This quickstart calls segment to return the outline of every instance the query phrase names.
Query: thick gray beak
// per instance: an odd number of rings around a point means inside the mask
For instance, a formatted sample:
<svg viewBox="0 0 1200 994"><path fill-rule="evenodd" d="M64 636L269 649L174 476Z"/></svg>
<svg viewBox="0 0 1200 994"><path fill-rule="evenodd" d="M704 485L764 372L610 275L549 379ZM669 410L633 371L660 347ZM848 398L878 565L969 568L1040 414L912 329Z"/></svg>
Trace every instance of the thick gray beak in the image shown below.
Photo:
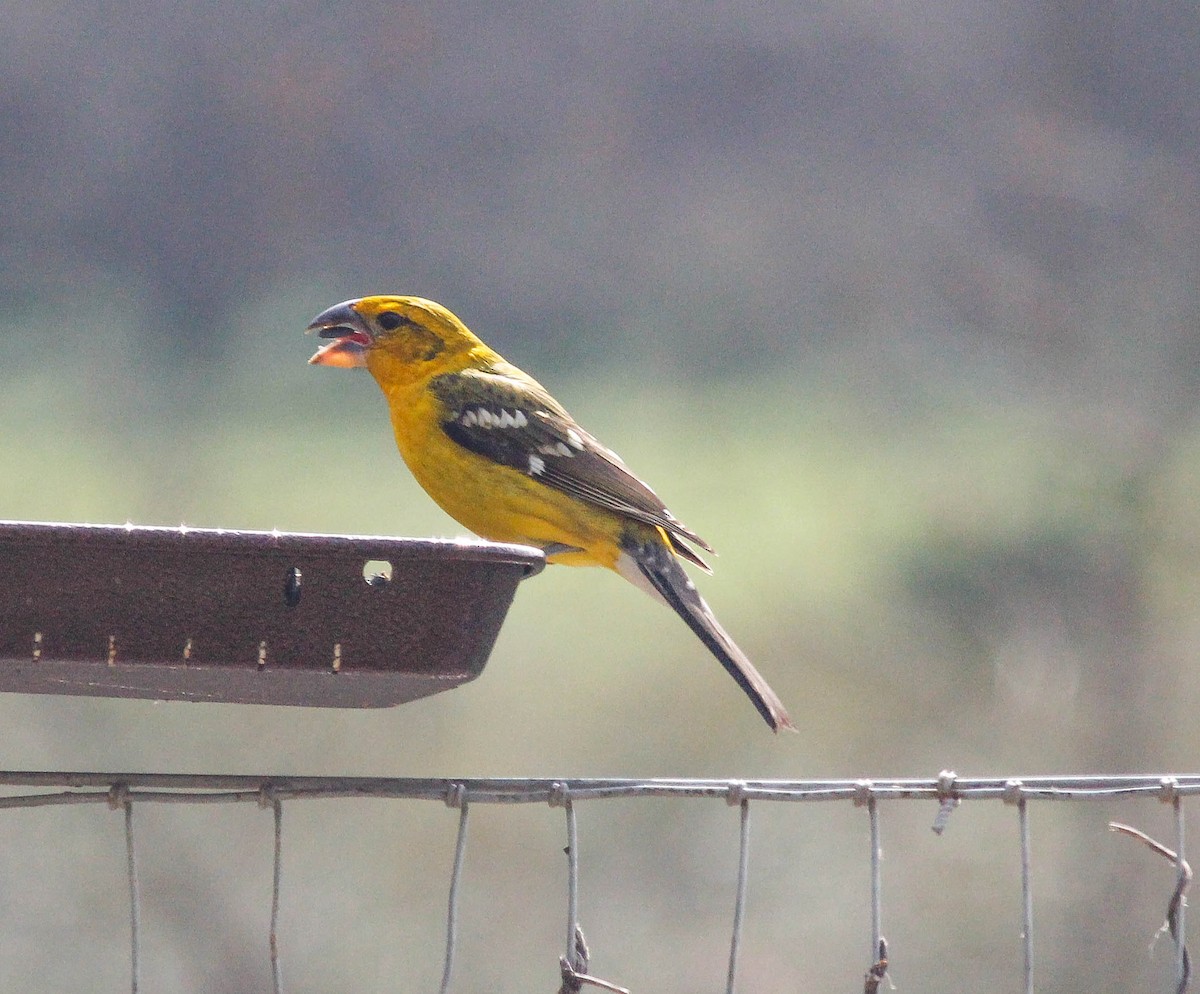
<svg viewBox="0 0 1200 994"><path fill-rule="evenodd" d="M366 352L374 342L356 308L358 299L340 303L320 313L308 325L306 332L316 332L319 337L333 340L319 348L309 360L309 364L346 368L366 366Z"/></svg>

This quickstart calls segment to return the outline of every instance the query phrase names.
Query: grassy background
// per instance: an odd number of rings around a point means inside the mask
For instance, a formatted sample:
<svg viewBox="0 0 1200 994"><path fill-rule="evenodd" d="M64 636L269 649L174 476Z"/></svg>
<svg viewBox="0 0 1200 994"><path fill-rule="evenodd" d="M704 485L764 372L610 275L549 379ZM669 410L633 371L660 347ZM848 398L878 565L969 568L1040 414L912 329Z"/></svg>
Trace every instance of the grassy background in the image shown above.
<svg viewBox="0 0 1200 994"><path fill-rule="evenodd" d="M1096 412L974 391L949 379L900 410L887 400L891 372L830 352L800 370L668 383L635 364L549 378L551 387L723 553L702 589L793 711L800 734L774 738L681 622L611 575L556 567L522 586L485 675L460 690L394 710L361 713L11 696L0 700L8 767L401 775L805 777L1151 771L1189 769L1195 750L1193 491L1200 471L1200 440L1187 432L1164 454L1094 438ZM0 401L0 505L11 518L419 535L461 534L412 483L392 446L381 398L368 376L307 368L303 323L325 301L297 292L246 319L242 348L225 362L196 360L148 384L120 303L92 297L94 321L59 346L53 367L20 349ZM429 987L436 982L454 816L440 805L362 801L287 805L283 946L289 989ZM716 986L722 978L736 858L736 815L720 804L604 802L581 807L583 915L597 970L639 989ZM268 982L264 936L269 893L270 817L257 809L137 809L146 902L145 984L175 990L261 990ZM1001 989L1017 987L1019 884L1012 811L969 804L939 840L927 831L933 808L885 805L885 920L898 984L957 990L963 968ZM1164 986L1171 954L1144 954L1168 888L1168 871L1103 834L1109 817L1125 817L1169 837L1169 810L1117 804L1034 808L1039 971L1044 983ZM744 985L762 991L851 984L866 966L866 825L861 811L840 805L756 810ZM103 809L10 812L4 864L8 953L0 969L12 986L40 990L123 983L125 926L119 817ZM475 809L466 874L460 976L463 987L503 990L554 984L563 885L560 818L546 809ZM50 952L69 934L80 954L64 961Z"/></svg>

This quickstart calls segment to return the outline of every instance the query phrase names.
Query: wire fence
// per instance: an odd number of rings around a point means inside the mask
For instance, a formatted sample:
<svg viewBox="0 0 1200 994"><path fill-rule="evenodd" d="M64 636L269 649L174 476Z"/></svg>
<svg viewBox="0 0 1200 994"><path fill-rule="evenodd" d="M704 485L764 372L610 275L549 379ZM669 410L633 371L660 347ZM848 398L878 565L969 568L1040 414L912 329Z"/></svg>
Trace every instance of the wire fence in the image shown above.
<svg viewBox="0 0 1200 994"><path fill-rule="evenodd" d="M459 895L472 805L478 804L546 804L565 811L567 864L565 942L560 964L563 994L577 994L585 985L622 993L622 987L589 973L589 952L579 924L579 851L576 804L622 798L708 798L739 810L737 877L730 933L726 992L736 991L751 854L751 812L763 803L847 802L863 809L868 823L870 883L869 953L863 978L863 991L872 994L888 979L888 944L883 934L882 809L894 801L935 802L931 828L939 835L947 830L957 807L964 802L999 801L1013 808L1021 872L1021 934L1023 949L1023 990L1035 992L1033 842L1030 809L1036 802L1145 798L1173 806L1174 849L1129 825L1110 823L1111 829L1136 838L1176 867L1176 885L1168 901L1164 930L1170 933L1175 950L1174 992L1183 994L1190 984L1190 963L1186 946L1185 894L1192 875L1185 856L1185 798L1200 793L1200 776L1089 776L967 779L948 771L929 779L794 780L594 779L448 779L243 776L191 774L0 772L0 788L37 788L38 792L0 795L0 808L26 808L75 804L106 804L123 815L130 912L131 990L136 994L140 986L142 925L134 808L146 804L257 804L274 815L273 871L267 947L275 993L285 991L277 929L284 892L282 865L285 805L307 800L361 798L441 801L459 812L446 915L445 954L439 994L452 990L459 921Z"/></svg>

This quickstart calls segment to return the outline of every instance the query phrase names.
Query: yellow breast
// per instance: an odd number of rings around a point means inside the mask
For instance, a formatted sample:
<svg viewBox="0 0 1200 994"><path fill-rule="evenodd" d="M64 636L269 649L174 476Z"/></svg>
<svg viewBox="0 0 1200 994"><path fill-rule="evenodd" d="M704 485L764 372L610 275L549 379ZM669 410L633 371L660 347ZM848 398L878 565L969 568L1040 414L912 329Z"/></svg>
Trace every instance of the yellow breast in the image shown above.
<svg viewBox="0 0 1200 994"><path fill-rule="evenodd" d="M549 561L571 565L600 565L614 569L619 551L615 541L624 523L617 515L576 500L512 468L462 448L447 436L440 425L443 414L435 397L425 389L413 385L385 387L395 438L400 452L415 479L439 506L471 531L489 540L533 545L542 548L554 545L570 546L583 551L549 555Z"/></svg>

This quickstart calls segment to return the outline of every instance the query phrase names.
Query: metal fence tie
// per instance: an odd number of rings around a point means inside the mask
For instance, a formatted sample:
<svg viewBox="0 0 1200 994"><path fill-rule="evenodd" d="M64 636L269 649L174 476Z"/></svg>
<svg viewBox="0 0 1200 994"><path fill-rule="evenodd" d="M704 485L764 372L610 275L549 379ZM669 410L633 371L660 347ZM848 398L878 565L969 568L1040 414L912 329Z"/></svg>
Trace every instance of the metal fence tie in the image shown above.
<svg viewBox="0 0 1200 994"><path fill-rule="evenodd" d="M122 782L116 782L111 785L107 794L107 802L110 809L115 811L123 808L128 800L129 788L127 784Z"/></svg>
<svg viewBox="0 0 1200 994"><path fill-rule="evenodd" d="M558 994L578 994L584 985L594 986L615 994L630 994L629 990L587 973L590 958L588 948L582 930L577 928L574 939L575 958L579 968L572 966L566 956L560 956L560 970L562 981Z"/></svg>
<svg viewBox="0 0 1200 994"><path fill-rule="evenodd" d="M951 814L961 801L954 793L957 774L952 771L942 770L937 779L937 796L940 802L939 809L932 826L932 831L939 836L944 832Z"/></svg>
<svg viewBox="0 0 1200 994"><path fill-rule="evenodd" d="M875 953L877 958L864 976L864 994L876 994L882 981L887 977L887 971L889 963L887 941L881 937Z"/></svg>

